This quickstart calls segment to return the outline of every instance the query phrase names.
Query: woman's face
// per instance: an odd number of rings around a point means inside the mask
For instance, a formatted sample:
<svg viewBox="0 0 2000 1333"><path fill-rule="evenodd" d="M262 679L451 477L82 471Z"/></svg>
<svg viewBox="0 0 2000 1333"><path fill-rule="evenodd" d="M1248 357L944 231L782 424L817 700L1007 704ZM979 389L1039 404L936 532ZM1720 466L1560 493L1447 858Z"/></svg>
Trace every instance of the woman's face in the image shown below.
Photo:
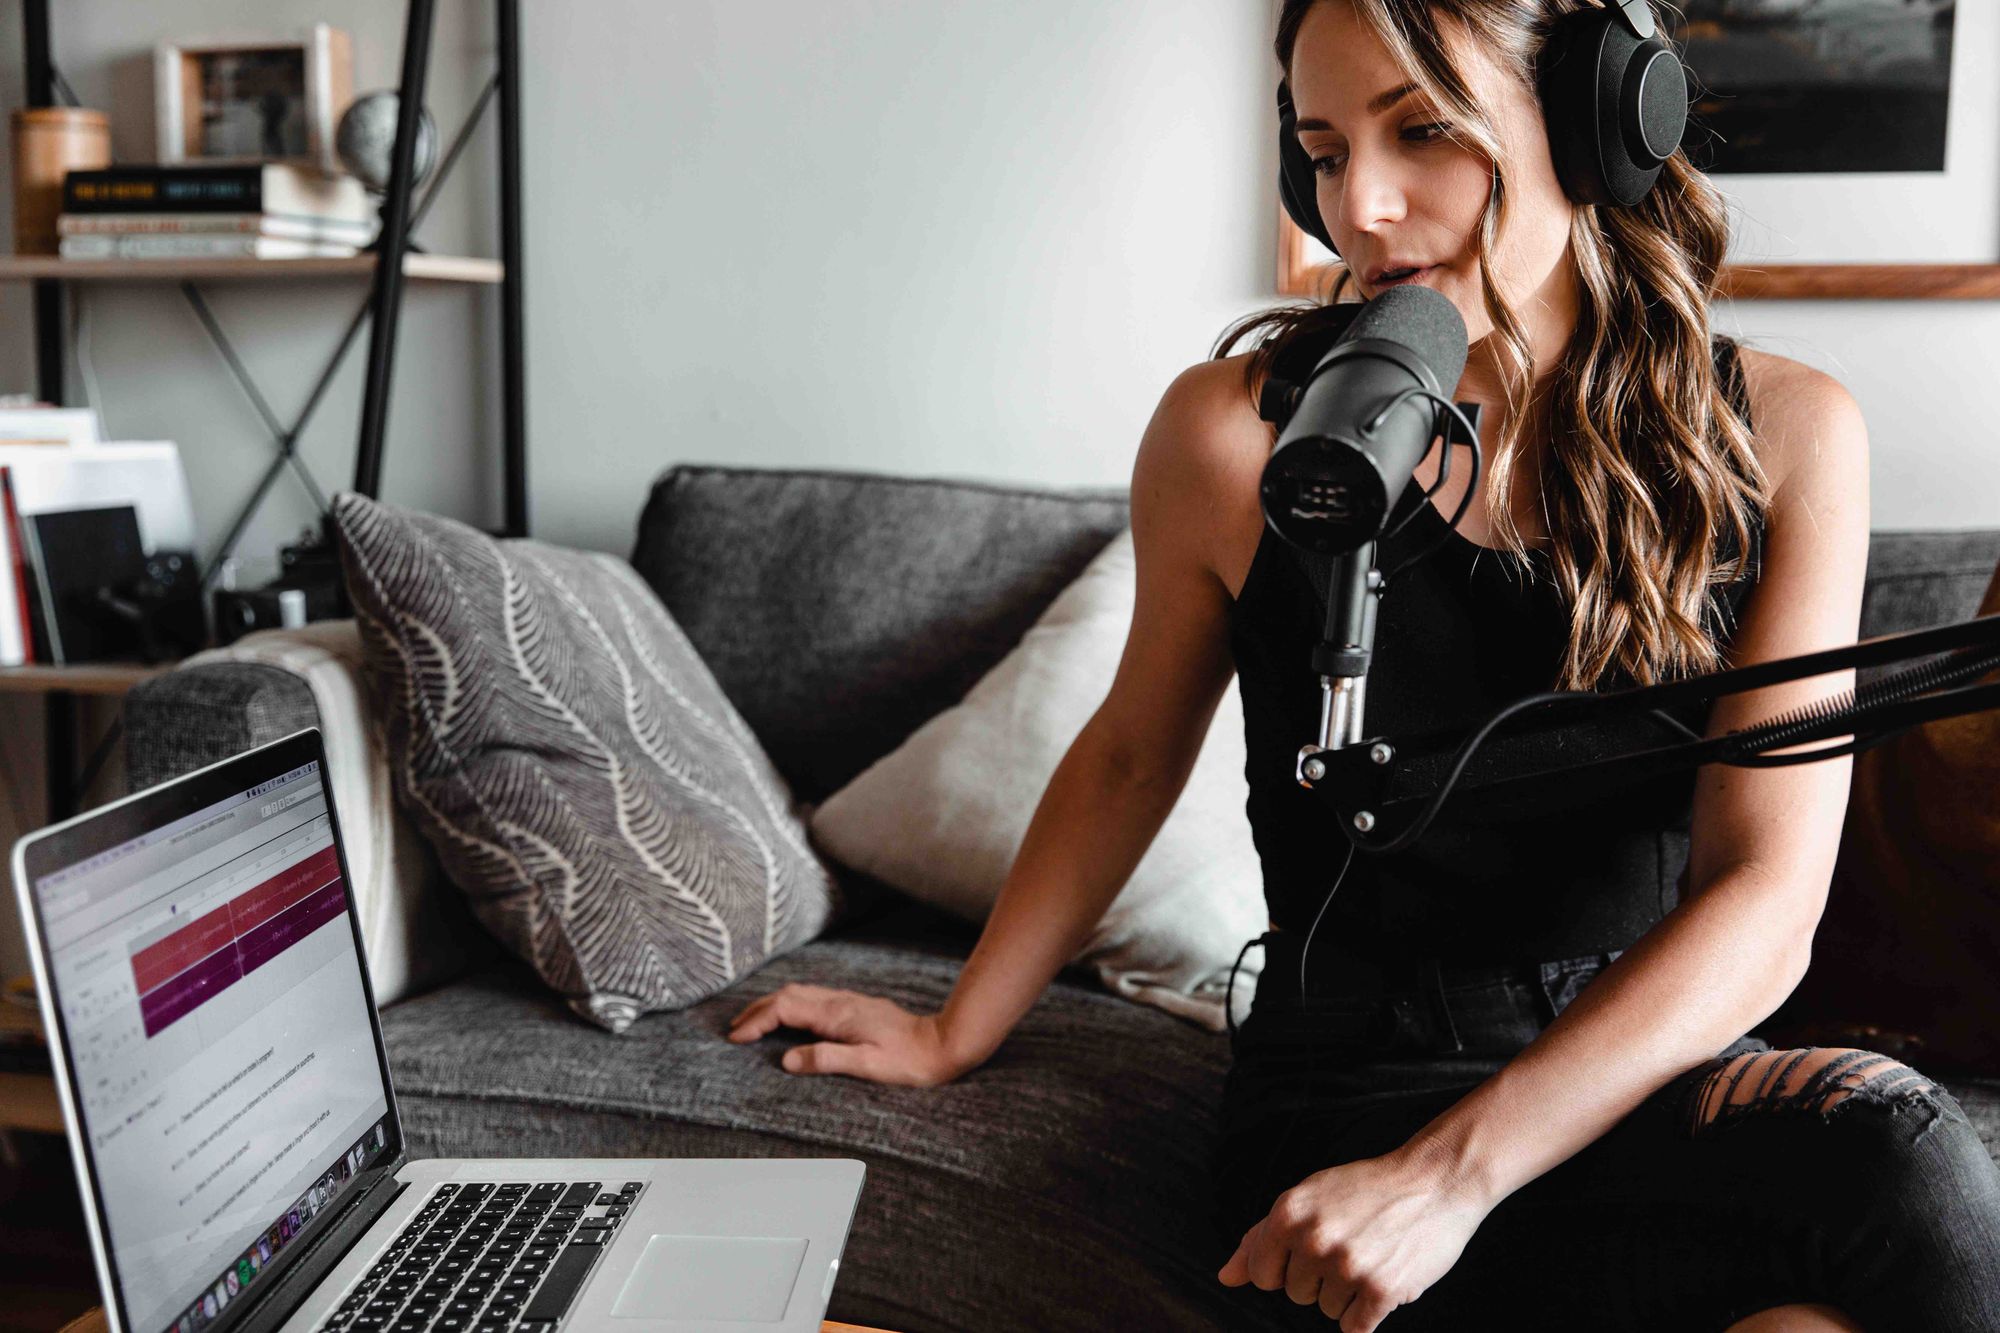
<svg viewBox="0 0 2000 1333"><path fill-rule="evenodd" d="M1485 158L1445 137L1446 117L1414 89L1347 0L1323 0L1307 13L1294 48L1289 78L1298 117L1298 140L1315 163L1318 206L1326 228L1368 298L1393 284L1383 271L1413 265L1422 270L1407 281L1431 287L1454 301L1475 343L1492 331L1481 294L1479 263L1471 251L1491 186L1491 169ZM1568 238L1573 209L1555 174L1539 103L1530 90L1506 75L1454 25L1445 32L1457 65L1474 96L1492 118L1506 152L1510 208L1491 260L1495 285L1532 325L1537 297L1551 313L1574 318L1576 285Z"/></svg>

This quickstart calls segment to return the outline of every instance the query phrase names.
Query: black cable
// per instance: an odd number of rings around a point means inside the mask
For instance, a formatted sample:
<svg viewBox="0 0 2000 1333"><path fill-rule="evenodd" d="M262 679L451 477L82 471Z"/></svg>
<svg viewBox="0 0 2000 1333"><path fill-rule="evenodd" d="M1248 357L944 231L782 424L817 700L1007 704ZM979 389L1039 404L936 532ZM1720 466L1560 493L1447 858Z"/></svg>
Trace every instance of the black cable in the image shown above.
<svg viewBox="0 0 2000 1333"><path fill-rule="evenodd" d="M1326 896L1302 944L1299 968L1299 988L1302 999L1305 993L1306 971L1306 957L1319 924L1352 863L1355 846L1350 842L1347 855L1331 889Z"/></svg>
<svg viewBox="0 0 2000 1333"><path fill-rule="evenodd" d="M1697 741L1704 739L1702 735L1662 709L1650 709L1648 714L1687 739Z"/></svg>
<svg viewBox="0 0 2000 1333"><path fill-rule="evenodd" d="M1305 1011L1306 991L1306 961L1313 938L1325 913L1351 867L1355 850L1351 842L1342 866L1324 899L1302 944L1299 965L1299 1001L1302 1015ZM1314 1032L1311 1037L1315 1045L1316 1063L1323 1072L1328 1062L1328 1053L1322 1032ZM1296 1127L1298 1118L1310 1101L1310 1078L1299 1102L1279 1148Z"/></svg>
<svg viewBox="0 0 2000 1333"><path fill-rule="evenodd" d="M1508 719L1531 708L1561 701L1602 697L1588 692L1574 691L1555 691L1526 696L1498 709L1474 732L1461 742L1446 777L1415 821L1396 837L1380 841L1372 841L1344 819L1340 825L1350 842L1361 849L1384 854L1399 851L1410 845L1427 830L1447 799L1474 753L1492 731Z"/></svg>
<svg viewBox="0 0 2000 1333"><path fill-rule="evenodd" d="M1473 440L1471 471L1465 494L1447 524L1447 530L1428 546L1405 559L1383 576L1383 593L1387 592L1401 572L1433 554L1450 541L1478 491L1483 469L1483 455L1477 441L1477 429L1456 403L1445 397L1420 387L1403 390L1374 420L1378 420L1406 397L1419 396L1430 398L1455 417L1465 429L1469 440Z"/></svg>
<svg viewBox="0 0 2000 1333"><path fill-rule="evenodd" d="M1352 864L1355 847L1350 844L1346 858L1301 945L1298 1002L1301 1015L1306 1014L1306 959L1313 937L1333 897L1338 892ZM1265 1167L1264 1176L1268 1179L1310 1100L1310 1078L1282 1133L1273 1138L1271 1156ZM1319 1033L1308 1031L1307 1039L1312 1045L1317 1065L1323 1069L1327 1058L1326 1046Z"/></svg>
<svg viewBox="0 0 2000 1333"><path fill-rule="evenodd" d="M1443 426L1442 412L1434 412L1433 434L1441 438L1440 443L1443 453L1440 462L1438 476L1432 485L1422 490L1422 502L1429 502L1448 484L1454 452L1448 430ZM1421 503L1395 524L1378 535L1377 542L1384 543L1396 537L1416 519L1421 511ZM1436 452L1435 448L1426 452L1423 458L1428 458L1432 452Z"/></svg>

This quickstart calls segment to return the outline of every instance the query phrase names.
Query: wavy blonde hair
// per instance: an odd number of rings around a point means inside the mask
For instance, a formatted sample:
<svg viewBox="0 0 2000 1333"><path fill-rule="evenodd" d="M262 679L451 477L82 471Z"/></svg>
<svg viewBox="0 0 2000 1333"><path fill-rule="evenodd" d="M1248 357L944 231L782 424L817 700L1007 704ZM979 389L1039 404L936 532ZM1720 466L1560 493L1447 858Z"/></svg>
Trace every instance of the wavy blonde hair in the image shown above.
<svg viewBox="0 0 2000 1333"><path fill-rule="evenodd" d="M1586 690L1607 683L1644 685L1725 666L1710 591L1747 574L1769 495L1749 429L1716 371L1709 316L1729 236L1724 202L1709 181L1676 150L1651 193L1636 208L1577 206L1570 237L1581 280L1581 311L1567 351L1538 385L1523 324L1481 263L1482 291L1508 406L1505 433L1487 446L1485 494L1494 534L1525 569L1528 551L1508 504L1522 441L1529 429L1548 432L1540 496L1552 536L1552 576L1571 613L1571 636L1555 687ZM1476 254L1492 255L1507 214L1508 168L1494 124L1451 61L1441 20L1494 53L1498 64L1534 90L1536 57L1560 16L1590 6L1583 0L1349 0L1413 82L1452 123L1452 137L1492 163L1494 185L1478 227ZM1238 321L1217 342L1218 359L1253 331L1267 334L1250 356L1245 382L1253 400L1283 344L1324 326L1353 279L1344 269L1326 303L1278 308ZM1284 0L1274 49L1288 73L1300 26L1316 0Z"/></svg>

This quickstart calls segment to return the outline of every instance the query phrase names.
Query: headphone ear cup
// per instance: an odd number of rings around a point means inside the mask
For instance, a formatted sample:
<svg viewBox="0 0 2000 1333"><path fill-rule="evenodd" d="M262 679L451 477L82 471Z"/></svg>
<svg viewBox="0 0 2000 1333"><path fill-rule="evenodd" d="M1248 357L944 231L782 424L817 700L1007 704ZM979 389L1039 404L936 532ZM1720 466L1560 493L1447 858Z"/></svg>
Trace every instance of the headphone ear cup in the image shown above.
<svg viewBox="0 0 2000 1333"><path fill-rule="evenodd" d="M1671 48L1655 34L1641 36L1625 13L1608 9L1574 11L1559 21L1539 57L1538 82L1553 160L1566 194L1577 203L1632 207L1644 199L1681 142L1689 103L1685 70Z"/></svg>
<svg viewBox="0 0 2000 1333"><path fill-rule="evenodd" d="M1294 223L1304 232L1338 255L1338 250L1327 233L1317 205L1317 178L1309 155L1296 139L1296 113L1287 82L1281 79L1277 94L1279 117L1278 149L1279 155L1279 192L1282 205Z"/></svg>

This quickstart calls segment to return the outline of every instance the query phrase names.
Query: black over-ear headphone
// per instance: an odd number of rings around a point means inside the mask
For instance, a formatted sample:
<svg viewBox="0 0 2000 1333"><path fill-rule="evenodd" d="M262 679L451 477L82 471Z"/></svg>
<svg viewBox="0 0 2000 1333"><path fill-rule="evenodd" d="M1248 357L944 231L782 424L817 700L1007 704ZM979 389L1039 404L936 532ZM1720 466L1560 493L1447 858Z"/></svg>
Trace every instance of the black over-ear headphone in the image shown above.
<svg viewBox="0 0 2000 1333"><path fill-rule="evenodd" d="M1688 93L1685 71L1673 49L1660 37L1647 0L1605 0L1606 8L1575 11L1560 18L1538 59L1538 87L1555 168L1568 197L1578 203L1633 206L1643 199L1680 143L1687 119ZM1338 253L1323 225L1317 203L1317 179L1310 157L1296 139L1296 113L1287 84L1281 80L1277 96L1279 114L1280 196L1287 213L1303 231Z"/></svg>

